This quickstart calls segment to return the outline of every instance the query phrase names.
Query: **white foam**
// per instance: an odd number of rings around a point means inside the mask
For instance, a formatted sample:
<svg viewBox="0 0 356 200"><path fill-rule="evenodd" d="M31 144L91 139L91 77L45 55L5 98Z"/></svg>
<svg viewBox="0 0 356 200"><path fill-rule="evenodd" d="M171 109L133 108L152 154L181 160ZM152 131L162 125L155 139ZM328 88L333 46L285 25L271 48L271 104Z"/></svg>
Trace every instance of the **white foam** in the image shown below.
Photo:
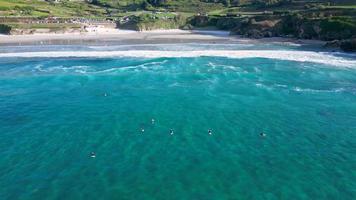
<svg viewBox="0 0 356 200"><path fill-rule="evenodd" d="M292 91L300 93L337 93L348 92L352 92L352 90L349 90L345 88L341 88L325 89L318 89L306 88L296 87L298 86L292 87L288 87L287 85L279 84L274 84L270 86L266 85L262 83L258 82L259 83L255 83L256 87L263 88L263 89L272 90L276 89L281 90L285 90Z"/></svg>
<svg viewBox="0 0 356 200"><path fill-rule="evenodd" d="M339 88L327 90L320 90L316 89L304 88L296 87L292 89L297 92L303 92L318 93L335 93L344 92L345 90L345 88Z"/></svg>
<svg viewBox="0 0 356 200"><path fill-rule="evenodd" d="M171 57L197 57L204 56L238 58L265 58L283 60L302 62L310 62L331 65L356 68L356 59L341 57L336 54L325 52L302 51L280 50L210 50L188 51L163 51L141 50L129 50L127 51L62 51L40 52L31 52L9 53L1 53L0 58L20 57L22 58L49 57L53 58L72 57L96 57L100 58L111 57L137 57L148 58Z"/></svg>

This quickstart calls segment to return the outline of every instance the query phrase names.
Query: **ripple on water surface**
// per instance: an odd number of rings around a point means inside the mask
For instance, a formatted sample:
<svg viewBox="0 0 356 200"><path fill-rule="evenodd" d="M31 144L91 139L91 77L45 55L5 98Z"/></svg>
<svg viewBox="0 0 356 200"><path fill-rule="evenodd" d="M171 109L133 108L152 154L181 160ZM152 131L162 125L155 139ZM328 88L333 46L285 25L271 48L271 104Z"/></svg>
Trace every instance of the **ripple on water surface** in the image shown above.
<svg viewBox="0 0 356 200"><path fill-rule="evenodd" d="M354 199L356 184L355 170L356 141L353 136L356 132L356 71L352 65L355 61L351 58L339 58L330 62L320 62L273 58L269 57L257 58L248 57L240 58L215 57L210 55L201 57L156 56L135 58L129 57L92 57L72 58L60 56L36 58L4 57L0 59L0 199L216 199Z"/></svg>

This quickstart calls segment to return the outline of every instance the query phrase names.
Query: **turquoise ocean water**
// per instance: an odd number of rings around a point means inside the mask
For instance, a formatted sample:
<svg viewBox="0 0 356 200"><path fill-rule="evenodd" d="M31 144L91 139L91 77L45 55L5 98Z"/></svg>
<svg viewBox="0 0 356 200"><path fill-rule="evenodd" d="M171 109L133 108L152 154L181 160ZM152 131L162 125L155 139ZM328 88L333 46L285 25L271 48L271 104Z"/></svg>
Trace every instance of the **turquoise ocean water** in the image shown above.
<svg viewBox="0 0 356 200"><path fill-rule="evenodd" d="M0 48L0 199L202 199L332 199L349 200L356 199L356 55L328 52L320 53L317 49L290 45L262 44L249 45L245 44L218 45L211 44L172 44L166 45L60 46L23 46ZM240 57L203 55L206 50L214 51L227 50L239 52ZM191 52L192 56L182 57L169 55L167 51ZM135 56L137 50L154 51L154 56ZM244 56L249 50L265 52L264 56ZM271 50L279 50L296 56L271 55ZM62 52L83 52L79 57L68 56ZM37 52L43 56L31 57L27 52ZM114 53L121 56L94 56ZM203 51L197 56L193 56L196 50ZM304 57L302 62L298 52L303 52ZM95 152L95 159L90 156L91 152ZM171 136L170 128L175 132ZM210 128L213 134L208 134Z"/></svg>

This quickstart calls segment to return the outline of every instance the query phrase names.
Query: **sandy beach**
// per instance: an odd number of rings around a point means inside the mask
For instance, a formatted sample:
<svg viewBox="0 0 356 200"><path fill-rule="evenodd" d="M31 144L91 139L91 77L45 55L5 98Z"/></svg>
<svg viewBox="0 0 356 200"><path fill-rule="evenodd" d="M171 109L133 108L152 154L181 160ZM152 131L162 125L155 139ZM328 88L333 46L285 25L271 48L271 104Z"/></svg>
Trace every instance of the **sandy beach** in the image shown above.
<svg viewBox="0 0 356 200"><path fill-rule="evenodd" d="M98 44L102 45L117 44L142 44L187 43L193 42L216 43L244 42L248 43L263 42L272 42L298 44L322 44L325 42L313 40L298 40L290 38L272 38L254 39L242 38L235 35L230 35L229 31L205 30L193 30L191 31L175 29L169 30L163 30L145 31L141 32L128 30L122 30L106 28L101 28L82 33L77 32L75 33L67 33L57 34L53 33L21 35L0 35L0 45L41 45L60 44L64 45L75 44Z"/></svg>
<svg viewBox="0 0 356 200"><path fill-rule="evenodd" d="M43 44L71 44L92 43L96 43L100 42L102 44L114 42L126 44L131 43L135 44L140 43L174 43L198 41L222 42L236 39L233 37L229 36L229 32L221 31L188 31L173 29L175 30L164 30L146 31L142 32L126 30L108 29L101 29L95 31L80 33L46 34L15 35L0 35L0 44L5 45L10 45Z"/></svg>

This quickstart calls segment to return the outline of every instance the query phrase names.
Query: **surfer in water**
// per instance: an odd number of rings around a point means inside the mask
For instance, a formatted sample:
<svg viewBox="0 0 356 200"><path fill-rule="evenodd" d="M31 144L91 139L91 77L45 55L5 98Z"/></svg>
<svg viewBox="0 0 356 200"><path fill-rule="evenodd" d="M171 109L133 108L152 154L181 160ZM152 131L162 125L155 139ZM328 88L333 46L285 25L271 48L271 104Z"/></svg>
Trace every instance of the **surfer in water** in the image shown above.
<svg viewBox="0 0 356 200"><path fill-rule="evenodd" d="M209 136L210 135L212 135L212 130L210 128L208 131Z"/></svg>
<svg viewBox="0 0 356 200"><path fill-rule="evenodd" d="M151 121L152 125L153 124L155 123L155 119L152 118Z"/></svg>
<svg viewBox="0 0 356 200"><path fill-rule="evenodd" d="M143 133L145 131L143 127L142 126L141 131Z"/></svg>
<svg viewBox="0 0 356 200"><path fill-rule="evenodd" d="M263 132L261 132L260 135L262 137L266 137L266 134Z"/></svg>
<svg viewBox="0 0 356 200"><path fill-rule="evenodd" d="M173 129L170 129L170 134L173 135L174 133Z"/></svg>
<svg viewBox="0 0 356 200"><path fill-rule="evenodd" d="M90 155L91 158L95 158L96 156L95 152L91 152Z"/></svg>

